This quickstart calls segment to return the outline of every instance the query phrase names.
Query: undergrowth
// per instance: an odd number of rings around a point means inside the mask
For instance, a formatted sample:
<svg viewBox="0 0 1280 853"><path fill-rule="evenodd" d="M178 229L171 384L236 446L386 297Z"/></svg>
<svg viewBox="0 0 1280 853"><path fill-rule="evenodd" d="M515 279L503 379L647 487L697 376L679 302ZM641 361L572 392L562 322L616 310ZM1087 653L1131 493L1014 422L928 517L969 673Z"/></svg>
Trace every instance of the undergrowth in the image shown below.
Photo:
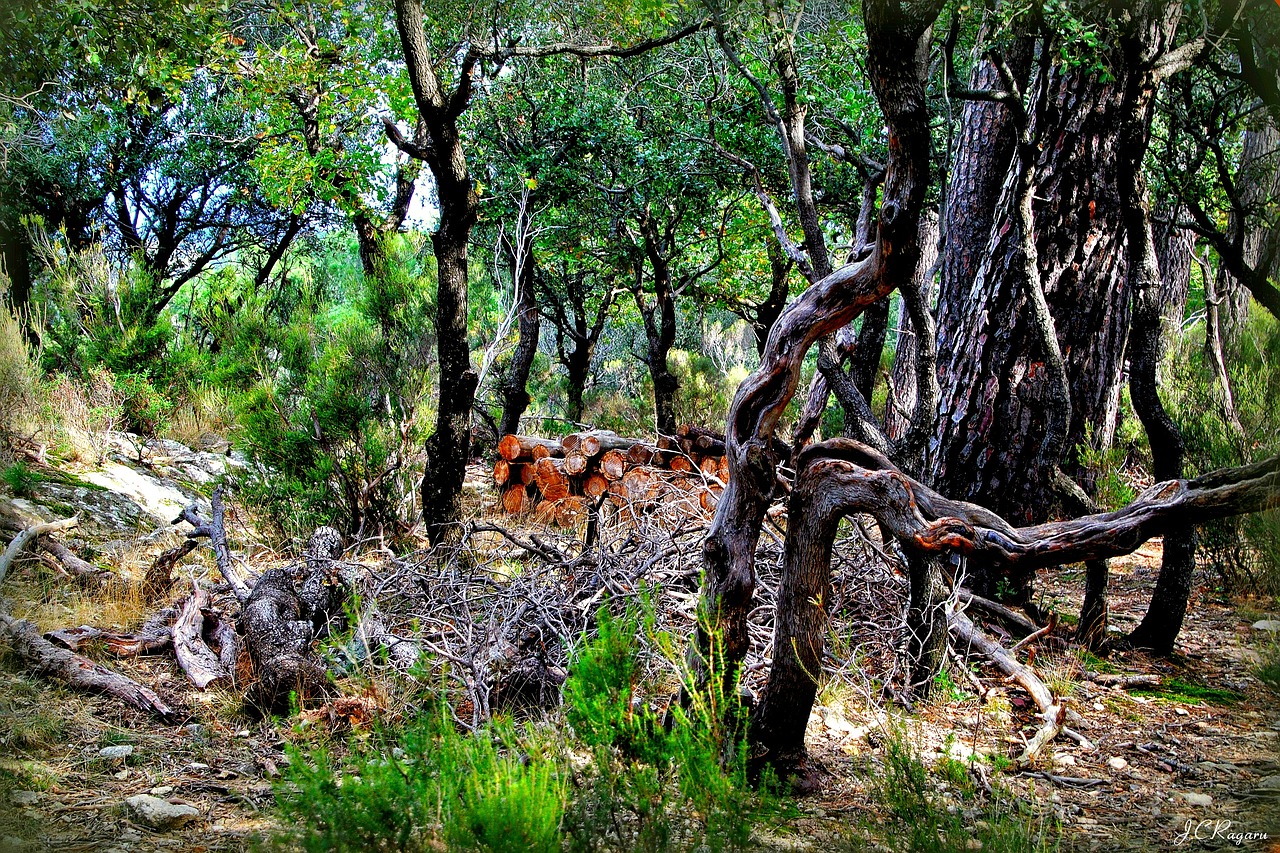
<svg viewBox="0 0 1280 853"><path fill-rule="evenodd" d="M418 850L550 851L554 850L733 851L750 849L754 828L782 811L768 780L756 787L750 785L741 710L714 689L690 692L687 706L671 708L665 719L641 695L638 633L647 631L659 648L674 649L669 638L655 636L651 608L646 606L615 617L606 607L598 613L596 635L584 639L574 657L564 691L563 723L560 727L498 718L471 732L460 731L442 702L399 730L387 730L363 741L353 740L348 756L338 760L326 749L292 750L288 772L275 791L284 829L267 843L276 849L299 848L307 851Z"/></svg>

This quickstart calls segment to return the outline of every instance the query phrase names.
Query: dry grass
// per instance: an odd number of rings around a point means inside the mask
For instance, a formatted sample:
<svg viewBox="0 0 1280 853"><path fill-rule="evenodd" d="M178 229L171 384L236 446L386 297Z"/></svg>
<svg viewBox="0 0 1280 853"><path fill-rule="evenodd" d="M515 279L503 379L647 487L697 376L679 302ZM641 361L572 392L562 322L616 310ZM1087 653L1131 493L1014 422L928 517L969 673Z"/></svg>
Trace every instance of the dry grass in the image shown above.
<svg viewBox="0 0 1280 853"><path fill-rule="evenodd" d="M197 448L202 437L211 434L225 437L234 434L236 426L232 413L231 401L224 390L212 387L202 387L192 390L188 396L176 405L161 431L162 437L178 441L190 447Z"/></svg>

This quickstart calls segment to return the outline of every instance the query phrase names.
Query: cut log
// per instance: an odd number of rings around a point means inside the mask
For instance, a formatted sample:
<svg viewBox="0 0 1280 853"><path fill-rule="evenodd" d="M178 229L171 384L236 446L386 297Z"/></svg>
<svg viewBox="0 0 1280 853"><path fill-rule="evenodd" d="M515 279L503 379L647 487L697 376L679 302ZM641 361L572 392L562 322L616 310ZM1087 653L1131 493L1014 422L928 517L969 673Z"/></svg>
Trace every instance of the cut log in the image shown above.
<svg viewBox="0 0 1280 853"><path fill-rule="evenodd" d="M39 675L59 679L74 687L108 695L155 716L167 723L176 721L180 715L171 708L153 691L124 676L71 651L57 646L42 637L36 627L30 622L15 619L7 613L0 612L0 636L9 642L15 655L28 668Z"/></svg>
<svg viewBox="0 0 1280 853"><path fill-rule="evenodd" d="M695 468L693 461L686 455L673 455L667 466L673 471L681 472L685 473L692 472Z"/></svg>
<svg viewBox="0 0 1280 853"><path fill-rule="evenodd" d="M548 525L556 524L556 501L548 500L543 500L538 503L534 509L534 520L538 523Z"/></svg>
<svg viewBox="0 0 1280 853"><path fill-rule="evenodd" d="M628 503L629 497L624 480L608 483L607 490L608 500L616 507L623 507Z"/></svg>
<svg viewBox="0 0 1280 853"><path fill-rule="evenodd" d="M590 464L590 460L588 456L580 452L576 451L568 454L565 458L564 472L569 476L578 476L584 474L587 470Z"/></svg>
<svg viewBox="0 0 1280 853"><path fill-rule="evenodd" d="M180 666L195 686L202 691L211 685L220 686L229 683L231 677L218 658L203 640L203 611L210 603L208 593L198 586L182 607L173 628L173 642L175 654Z"/></svg>
<svg viewBox="0 0 1280 853"><path fill-rule="evenodd" d="M727 457L722 457L719 459L717 475L720 480L726 484L729 482L731 469Z"/></svg>
<svg viewBox="0 0 1280 853"><path fill-rule="evenodd" d="M507 488L503 495L502 501L504 510L509 514L519 515L527 512L533 507L525 485L517 484Z"/></svg>
<svg viewBox="0 0 1280 853"><path fill-rule="evenodd" d="M651 444L643 443L637 443L626 451L627 461L633 465L649 465L654 464L659 452L657 447Z"/></svg>
<svg viewBox="0 0 1280 853"><path fill-rule="evenodd" d="M558 526L567 529L576 528L581 521L585 520L586 514L586 504L582 497L570 496L556 502L555 519Z"/></svg>
<svg viewBox="0 0 1280 853"><path fill-rule="evenodd" d="M526 463L519 466L519 481L526 486L536 485L536 465Z"/></svg>
<svg viewBox="0 0 1280 853"><path fill-rule="evenodd" d="M511 472L512 464L504 458L500 458L495 462L493 470L493 479L496 487L501 487L508 483L511 477Z"/></svg>
<svg viewBox="0 0 1280 853"><path fill-rule="evenodd" d="M545 458L536 463L536 483L545 500L554 501L567 496L569 492L569 484L565 469L565 459Z"/></svg>
<svg viewBox="0 0 1280 853"><path fill-rule="evenodd" d="M618 435L612 431L602 430L596 430L587 432L577 433L565 437L561 443L566 452L577 452L588 457L595 457L605 452L612 450L628 451L637 444L643 444L643 440Z"/></svg>
<svg viewBox="0 0 1280 853"><path fill-rule="evenodd" d="M614 481L622 478L626 471L628 460L628 453L615 449L607 452L600 457L599 470L607 480Z"/></svg>
<svg viewBox="0 0 1280 853"><path fill-rule="evenodd" d="M547 456L563 456L559 443L554 440L528 436L510 434L505 436L500 440L498 450L500 456L508 462L533 460L538 458L535 454L537 448L541 448Z"/></svg>
<svg viewBox="0 0 1280 853"><path fill-rule="evenodd" d="M655 495L658 481L655 470L647 467L638 467L630 470L625 474L621 482L625 488L625 495L629 501L641 501L650 499Z"/></svg>
<svg viewBox="0 0 1280 853"><path fill-rule="evenodd" d="M698 464L700 471L704 474L711 477L718 477L719 467L719 459L709 456L703 456Z"/></svg>
<svg viewBox="0 0 1280 853"><path fill-rule="evenodd" d="M603 473L593 473L584 480L583 487L584 495L591 498L596 498L603 494L607 491L610 481Z"/></svg>
<svg viewBox="0 0 1280 853"><path fill-rule="evenodd" d="M699 493L699 501L703 510L709 513L714 513L717 504L720 496L720 490L704 489Z"/></svg>

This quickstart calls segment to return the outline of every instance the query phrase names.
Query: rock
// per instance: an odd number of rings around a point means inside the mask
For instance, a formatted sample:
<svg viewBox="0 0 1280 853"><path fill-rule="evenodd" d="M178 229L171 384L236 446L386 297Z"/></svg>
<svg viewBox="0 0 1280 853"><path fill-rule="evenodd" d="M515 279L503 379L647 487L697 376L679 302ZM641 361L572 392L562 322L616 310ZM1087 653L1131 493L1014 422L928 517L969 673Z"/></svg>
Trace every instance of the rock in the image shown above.
<svg viewBox="0 0 1280 853"><path fill-rule="evenodd" d="M174 789L173 786L167 785L162 785L151 789L149 793L154 796L159 797L165 797L173 793Z"/></svg>
<svg viewBox="0 0 1280 853"><path fill-rule="evenodd" d="M19 851L35 850L35 844L13 835L5 835L0 840L0 853L19 853Z"/></svg>
<svg viewBox="0 0 1280 853"><path fill-rule="evenodd" d="M1118 772L1125 770L1129 765L1125 758L1117 756L1109 759L1107 763L1112 770Z"/></svg>
<svg viewBox="0 0 1280 853"><path fill-rule="evenodd" d="M115 761L124 760L128 759L134 752L134 747L131 745L116 745L102 748L99 752L99 756L104 759Z"/></svg>
<svg viewBox="0 0 1280 853"><path fill-rule="evenodd" d="M1175 713L1179 716L1188 716L1189 712L1185 708L1181 707L1175 707Z"/></svg>
<svg viewBox="0 0 1280 853"><path fill-rule="evenodd" d="M1056 766L1073 766L1077 763L1075 757L1066 753L1059 752L1054 754L1052 757L1053 764Z"/></svg>
<svg viewBox="0 0 1280 853"><path fill-rule="evenodd" d="M1280 620L1274 620L1269 619L1256 621L1251 625L1254 630L1273 632L1280 632Z"/></svg>
<svg viewBox="0 0 1280 853"><path fill-rule="evenodd" d="M35 805L43 796L40 792L20 790L15 790L10 792L10 802L16 806L28 806Z"/></svg>
<svg viewBox="0 0 1280 853"><path fill-rule="evenodd" d="M1263 778L1256 787L1256 790L1267 792L1280 792L1280 775L1273 775Z"/></svg>
<svg viewBox="0 0 1280 853"><path fill-rule="evenodd" d="M1211 806L1213 802L1212 796L1197 792L1184 792L1176 795L1189 805L1202 808Z"/></svg>
<svg viewBox="0 0 1280 853"><path fill-rule="evenodd" d="M192 806L181 804L173 804L149 794L140 794L128 798L126 802L135 818L141 823L154 829L163 830L179 827L199 817L200 812Z"/></svg>

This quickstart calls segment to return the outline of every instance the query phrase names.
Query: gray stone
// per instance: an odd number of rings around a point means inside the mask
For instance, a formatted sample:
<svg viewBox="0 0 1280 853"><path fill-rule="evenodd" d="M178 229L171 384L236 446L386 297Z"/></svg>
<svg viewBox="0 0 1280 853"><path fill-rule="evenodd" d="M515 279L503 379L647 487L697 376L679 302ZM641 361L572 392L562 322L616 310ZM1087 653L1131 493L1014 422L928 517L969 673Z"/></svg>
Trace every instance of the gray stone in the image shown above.
<svg viewBox="0 0 1280 853"><path fill-rule="evenodd" d="M1113 757L1108 760L1108 766L1114 771L1119 772L1125 770L1129 765L1126 759L1116 756L1118 757Z"/></svg>
<svg viewBox="0 0 1280 853"><path fill-rule="evenodd" d="M1272 775L1264 778L1257 784L1257 790L1271 792L1280 792L1280 775Z"/></svg>
<svg viewBox="0 0 1280 853"><path fill-rule="evenodd" d="M172 804L165 800L146 794L140 794L128 798L126 802L137 821L154 829L163 830L179 827L199 817L200 813L196 808L183 804Z"/></svg>
<svg viewBox="0 0 1280 853"><path fill-rule="evenodd" d="M1261 631L1276 632L1280 631L1280 620L1274 620L1269 619L1256 621L1252 625L1253 629Z"/></svg>
<svg viewBox="0 0 1280 853"><path fill-rule="evenodd" d="M1210 795L1197 792L1184 792L1177 795L1181 799L1189 805L1197 807L1208 807L1212 805L1214 799Z"/></svg>
<svg viewBox="0 0 1280 853"><path fill-rule="evenodd" d="M99 756L104 759L115 761L124 760L128 759L134 752L134 747L131 745L116 745L103 748L99 750Z"/></svg>
<svg viewBox="0 0 1280 853"><path fill-rule="evenodd" d="M15 790L10 792L10 802L16 806L30 806L36 804L43 796L40 792L20 790Z"/></svg>

